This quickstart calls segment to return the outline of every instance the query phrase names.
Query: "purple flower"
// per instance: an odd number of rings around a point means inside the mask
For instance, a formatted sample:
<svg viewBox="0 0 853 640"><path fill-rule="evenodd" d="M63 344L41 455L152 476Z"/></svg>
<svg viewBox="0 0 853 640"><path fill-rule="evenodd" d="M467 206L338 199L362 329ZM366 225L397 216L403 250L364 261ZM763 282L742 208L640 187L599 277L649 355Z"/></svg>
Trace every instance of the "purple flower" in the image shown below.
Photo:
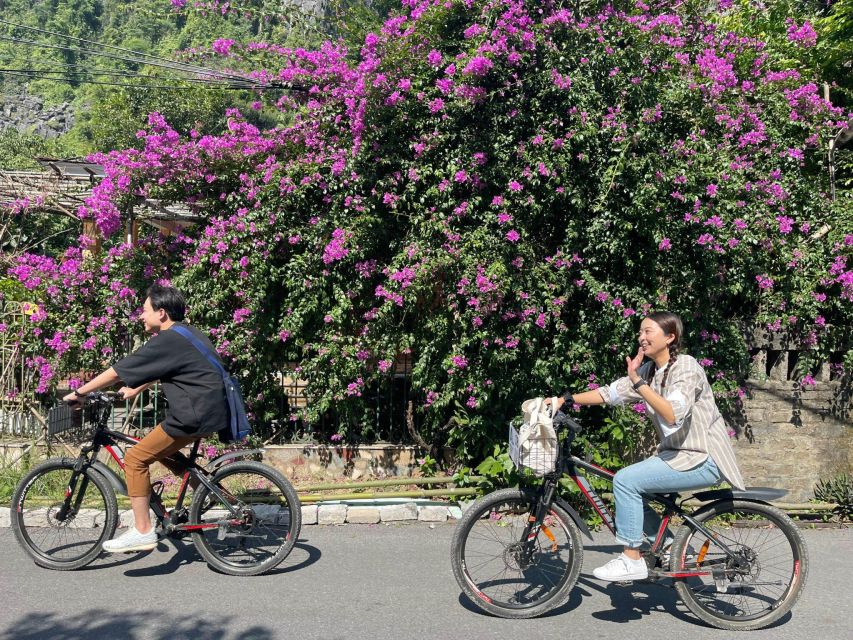
<svg viewBox="0 0 853 640"><path fill-rule="evenodd" d="M812 375L806 375L801 379L800 383L802 387L815 387L817 383L816 382Z"/></svg>
<svg viewBox="0 0 853 640"><path fill-rule="evenodd" d="M479 56L472 59L463 70L463 73L478 76L485 76L493 66L493 62L489 59L481 56Z"/></svg>
<svg viewBox="0 0 853 640"><path fill-rule="evenodd" d="M480 35L485 32L485 28L478 24L473 24L465 30L463 34L466 39L471 39L476 37Z"/></svg>
<svg viewBox="0 0 853 640"><path fill-rule="evenodd" d="M773 288L775 282L765 274L763 275L756 275L755 278L758 283L759 288L763 290L769 290Z"/></svg>
<svg viewBox="0 0 853 640"><path fill-rule="evenodd" d="M658 247L660 252L661 251L669 251L671 248L671 242L669 238L663 238L660 242Z"/></svg>
<svg viewBox="0 0 853 640"><path fill-rule="evenodd" d="M235 45L235 41L231 39L216 39L211 45L212 50L216 53L222 55L228 55L231 47Z"/></svg>
<svg viewBox="0 0 853 640"><path fill-rule="evenodd" d="M355 382L350 383L347 387L346 394L349 396L354 396L359 397L362 395L362 391L364 384L362 377L358 377Z"/></svg>
<svg viewBox="0 0 853 640"><path fill-rule="evenodd" d="M444 107L444 101L440 98L436 98L429 103L429 111L434 114L440 112Z"/></svg>
<svg viewBox="0 0 853 640"><path fill-rule="evenodd" d="M506 238L511 242L516 242L520 239L520 235L517 230L513 229L508 232L507 231Z"/></svg>
<svg viewBox="0 0 853 640"><path fill-rule="evenodd" d="M514 180L512 180L509 184L509 189L512 191L517 192L522 191L523 187L518 181Z"/></svg>
<svg viewBox="0 0 853 640"><path fill-rule="evenodd" d="M442 60L442 56L440 52L434 49L432 49L429 53L427 57L428 63L434 67L440 66Z"/></svg>
<svg viewBox="0 0 853 640"><path fill-rule="evenodd" d="M777 216L776 220L779 224L779 232L783 234L789 234L793 228L794 220L787 216Z"/></svg>
<svg viewBox="0 0 853 640"><path fill-rule="evenodd" d="M343 259L349 252L344 245L346 235L343 229L337 228L332 235L332 240L325 246L322 258L324 263L327 264Z"/></svg>
<svg viewBox="0 0 853 640"><path fill-rule="evenodd" d="M712 183L712 184L707 185L706 190L707 195L710 197L715 197L717 193L718 189L717 185Z"/></svg>
<svg viewBox="0 0 853 640"><path fill-rule="evenodd" d="M468 363L467 359L463 356L452 356L451 360L453 366L457 369L463 369L467 367Z"/></svg>
<svg viewBox="0 0 853 640"><path fill-rule="evenodd" d="M789 26L787 32L788 40L796 44L801 47L806 48L812 47L816 45L817 38L817 34L809 22L805 21L802 26L798 27L794 21L789 19L788 22Z"/></svg>

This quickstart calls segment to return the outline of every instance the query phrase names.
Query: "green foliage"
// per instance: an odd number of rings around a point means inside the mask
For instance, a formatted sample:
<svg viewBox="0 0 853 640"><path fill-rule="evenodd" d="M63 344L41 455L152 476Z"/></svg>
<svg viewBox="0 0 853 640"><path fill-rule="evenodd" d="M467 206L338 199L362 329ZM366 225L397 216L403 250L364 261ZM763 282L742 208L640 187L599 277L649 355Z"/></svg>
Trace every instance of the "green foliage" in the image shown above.
<svg viewBox="0 0 853 640"><path fill-rule="evenodd" d="M830 202L825 149L839 113L818 97L814 62L776 29L767 48L748 45L696 23L704 4L692 0L649 30L598 2L580 3L585 26L543 22L540 3L525 2L526 22L501 44L490 29L468 29L509 19L496 4L452 2L429 9L407 35L380 33L359 67L346 68L328 48L315 63L297 55L249 52L244 63L275 71L293 65L320 66L306 76L328 86L311 99L281 107L293 119L274 133L253 132L240 115L232 115L233 136L207 140L204 150L186 133L155 122L146 134L146 156L113 154L116 176L110 202L120 211L138 189L165 202L194 202L209 222L167 241L149 236L137 253L116 248L107 260L106 277L141 291L147 278L167 277L189 294L193 322L213 333L217 346L243 376L247 395L259 419L304 419L314 424L334 412L344 436L357 440L368 428L376 391L389 383L391 363L405 356L412 362L412 400L426 442L455 447L466 462L487 460L484 472L497 479L510 472L500 450L507 420L517 415L522 399L567 389L579 391L624 375L624 354L633 351L639 318L651 309L669 308L685 320L687 352L703 361L720 403L735 406L750 363L747 339L755 325L814 345L815 361L844 350L847 366L853 364L843 339L852 317L845 274L853 225L853 201L847 192ZM645 451L647 429L628 408L604 421L594 413L586 437L596 462L615 467ZM111 321L126 311L98 292L68 302L45 322L45 336L65 330L70 341L85 334L74 318L108 306ZM287 416L277 415L281 386L275 375L287 363L295 363L311 402ZM477 58L493 65L483 74L462 71ZM801 75L777 73L795 65ZM428 61L434 47L441 63Z"/></svg>
<svg viewBox="0 0 853 640"><path fill-rule="evenodd" d="M22 134L13 129L0 130L0 170L41 170L41 166L35 159L40 157L59 158L74 156L76 149L65 139L47 139L31 134Z"/></svg>
<svg viewBox="0 0 853 640"><path fill-rule="evenodd" d="M816 500L824 502L837 504L837 507L832 511L843 521L849 521L853 515L853 476L847 473L842 473L828 479L823 479L818 482L815 487L814 492Z"/></svg>
<svg viewBox="0 0 853 640"><path fill-rule="evenodd" d="M233 5L241 10L224 14L218 11L200 12L189 7L175 12L167 0L81 0L33 3L23 0L9 0L0 4L0 17L13 23L92 41L79 43L56 35L35 32L0 24L0 34L23 40L44 43L45 47L0 39L0 67L12 70L36 70L39 75L32 80L13 73L0 73L0 95L26 92L43 97L48 105L71 101L77 118L73 129L58 141L45 141L32 136L16 139L0 133L0 162L3 168L36 168L32 159L41 155L52 157L83 156L93 152L138 146L137 131L146 125L148 113L157 111L181 130L197 129L202 135L223 131L226 107L242 107L257 98L249 92L199 88L180 81L185 75L151 64L125 62L108 56L134 56L128 52L98 47L95 42L216 69L226 65L212 56L211 43L218 39L269 41L284 46L316 47L331 34L338 34L354 44L363 40L366 32L379 26L391 6L399 5L398 0L339 0L328 3L326 16L315 16L295 3L283 3L272 0L251 0ZM267 120L260 113L254 118L261 125L271 126L281 119ZM127 73L143 73L144 79L119 75ZM107 85L89 84L83 80L93 80ZM176 88L149 88L163 85Z"/></svg>
<svg viewBox="0 0 853 640"><path fill-rule="evenodd" d="M438 468L438 461L430 455L428 454L419 462L419 470L422 475L427 477L436 475Z"/></svg>

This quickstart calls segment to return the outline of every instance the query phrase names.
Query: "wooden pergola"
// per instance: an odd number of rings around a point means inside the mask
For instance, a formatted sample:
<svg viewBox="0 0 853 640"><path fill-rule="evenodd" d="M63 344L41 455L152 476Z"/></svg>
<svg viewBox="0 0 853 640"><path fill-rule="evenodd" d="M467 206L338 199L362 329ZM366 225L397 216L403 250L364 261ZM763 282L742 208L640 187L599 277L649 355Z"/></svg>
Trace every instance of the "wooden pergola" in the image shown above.
<svg viewBox="0 0 853 640"><path fill-rule="evenodd" d="M50 214L65 215L78 220L77 211L92 194L92 190L105 176L104 166L78 159L63 160L39 158L39 163L45 168L40 171L0 171L0 207L9 207L21 199L27 199L36 210ZM165 204L155 199L140 198L127 213L127 241L132 244L136 242L141 223L146 223L160 230L164 236L192 225L204 219L187 205L179 204ZM82 219L83 233L95 241L94 250L100 250L101 237L93 220Z"/></svg>

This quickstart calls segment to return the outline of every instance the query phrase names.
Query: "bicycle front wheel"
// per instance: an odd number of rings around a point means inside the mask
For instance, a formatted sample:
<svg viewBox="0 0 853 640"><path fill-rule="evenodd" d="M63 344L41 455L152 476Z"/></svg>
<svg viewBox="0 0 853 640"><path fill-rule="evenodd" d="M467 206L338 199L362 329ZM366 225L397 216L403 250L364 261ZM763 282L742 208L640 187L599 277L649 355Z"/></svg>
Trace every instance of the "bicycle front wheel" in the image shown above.
<svg viewBox="0 0 853 640"><path fill-rule="evenodd" d="M534 522L538 500L537 493L514 489L504 489L485 496L471 506L457 525L453 538L451 552L453 572L460 587L469 599L480 608L499 617L520 619L538 616L562 604L577 581L582 564L583 549L578 528L567 513L557 505L552 506L541 523ZM530 524L534 525L529 534L524 535Z"/></svg>
<svg viewBox="0 0 853 640"><path fill-rule="evenodd" d="M675 587L686 606L703 621L712 626L728 630L752 630L765 627L778 620L790 610L800 596L808 573L808 557L804 541L794 522L781 510L766 504L735 500L713 503L693 515L711 533L710 537L686 523L678 529L672 547L670 571L683 576L676 578ZM725 545L734 555L727 554L720 545Z"/></svg>
<svg viewBox="0 0 853 640"><path fill-rule="evenodd" d="M190 508L190 525L209 525L193 531L195 545L206 561L217 570L230 575L257 575L272 569L282 562L292 549L301 530L301 506L295 490L286 478L275 469L257 462L243 461L228 464L216 472L212 480L225 503L204 485L199 486Z"/></svg>
<svg viewBox="0 0 853 640"><path fill-rule="evenodd" d="M118 512L115 493L104 478L91 468L74 473L75 459L65 458L46 461L33 469L21 480L12 497L11 524L16 540L38 565L55 570L73 570L87 565L100 554L102 543L112 537L117 526Z"/></svg>

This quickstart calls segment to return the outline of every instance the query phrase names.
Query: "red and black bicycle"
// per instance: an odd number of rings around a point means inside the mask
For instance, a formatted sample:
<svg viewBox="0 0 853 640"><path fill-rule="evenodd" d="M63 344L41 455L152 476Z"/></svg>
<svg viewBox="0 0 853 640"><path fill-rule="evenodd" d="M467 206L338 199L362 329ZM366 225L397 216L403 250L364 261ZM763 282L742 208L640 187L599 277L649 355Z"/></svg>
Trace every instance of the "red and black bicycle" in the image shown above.
<svg viewBox="0 0 853 640"><path fill-rule="evenodd" d="M243 458L260 454L261 450L241 450L216 457L204 467L198 465L200 440L193 445L172 509L165 508L164 481L153 482L151 504L158 531L165 536L177 538L191 535L198 551L213 568L230 575L259 575L279 565L292 550L301 529L301 506L295 490L283 475L269 466ZM111 467L97 459L101 450L108 452L119 468L124 469L123 454L120 444L133 445L137 439L107 427L114 403L123 399L115 393L93 393L86 397L83 410L93 428L93 433L77 458L54 458L37 465L18 484L12 498L11 524L18 542L39 566L59 570L78 569L92 562L101 552L103 542L113 537L119 522L118 495L127 496L125 481ZM49 422L49 430L55 433L72 427L73 420ZM189 485L196 487L189 508L183 506Z"/></svg>
<svg viewBox="0 0 853 640"><path fill-rule="evenodd" d="M662 508L662 523L654 543L645 556L649 569L648 581L674 586L685 605L706 624L729 630L750 630L766 627L784 616L800 597L808 573L808 556L803 538L789 516L768 502L781 498L786 491L766 488L749 488L744 491L725 489L701 491L690 496L702 504L695 510L687 509L680 494L649 494L646 499ZM579 576L583 559L582 532L592 540L588 527L576 511L556 493L564 473L572 479L612 533L616 533L613 515L586 478L578 470L612 481L614 473L571 455L571 443L582 427L558 411L555 421L564 425L562 446L554 448L545 474L538 486L504 489L485 495L468 508L456 528L451 550L453 572L463 592L478 607L502 618L527 618L540 615L566 602ZM531 464L512 445L511 425L511 448L516 467L544 468L539 463ZM662 548L668 524L680 521L670 548Z"/></svg>

